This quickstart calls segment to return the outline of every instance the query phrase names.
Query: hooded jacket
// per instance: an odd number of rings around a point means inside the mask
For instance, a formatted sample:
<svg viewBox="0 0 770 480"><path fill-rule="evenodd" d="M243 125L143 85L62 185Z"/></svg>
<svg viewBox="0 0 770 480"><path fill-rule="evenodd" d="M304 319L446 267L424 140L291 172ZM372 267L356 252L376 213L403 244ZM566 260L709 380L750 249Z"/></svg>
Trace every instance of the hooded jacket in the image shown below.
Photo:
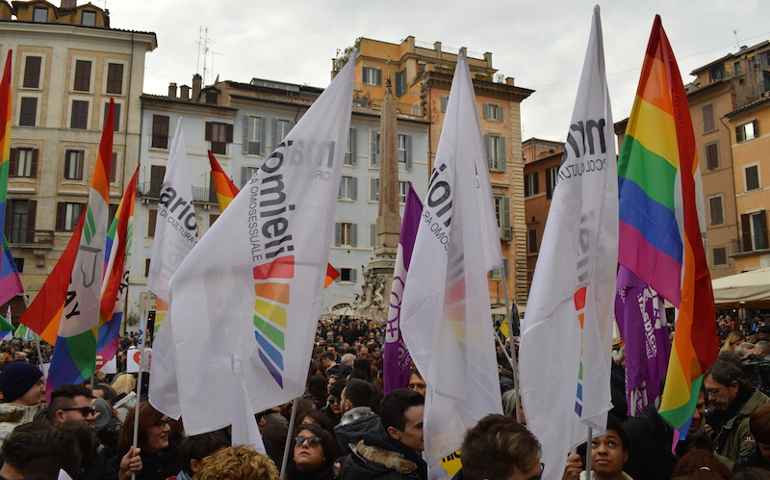
<svg viewBox="0 0 770 480"><path fill-rule="evenodd" d="M418 453L386 435L369 433L356 445L349 445L353 453L347 457L340 469L340 480L399 480L403 479L420 480L427 480L427 466Z"/></svg>
<svg viewBox="0 0 770 480"><path fill-rule="evenodd" d="M33 421L36 414L40 411L45 408L45 404L31 406L9 403L2 403L0 406L0 447L11 433L16 426Z"/></svg>
<svg viewBox="0 0 770 480"><path fill-rule="evenodd" d="M754 387L753 393L743 402L738 398L734 401L741 402L737 407L738 411L723 425L717 431L714 437L714 453L720 455L730 461L728 465L731 469L734 462L738 461L742 456L748 455L751 451L755 443L749 425L750 415L756 407L765 403L770 402L770 398Z"/></svg>
<svg viewBox="0 0 770 480"><path fill-rule="evenodd" d="M334 429L335 434L340 444L347 453L352 452L351 444L356 445L368 433L376 433L384 435L385 431L379 416L373 413L369 407L362 406L351 409L344 414L339 423Z"/></svg>

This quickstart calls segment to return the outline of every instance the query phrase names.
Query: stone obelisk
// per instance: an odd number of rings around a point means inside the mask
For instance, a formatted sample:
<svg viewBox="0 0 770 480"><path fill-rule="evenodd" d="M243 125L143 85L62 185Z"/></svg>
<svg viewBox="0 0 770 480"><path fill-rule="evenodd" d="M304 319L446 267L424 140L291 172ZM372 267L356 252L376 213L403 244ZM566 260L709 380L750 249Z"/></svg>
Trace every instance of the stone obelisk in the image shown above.
<svg viewBox="0 0 770 480"><path fill-rule="evenodd" d="M397 116L394 96L392 92L390 79L388 78L381 110L379 183L378 216L376 224L377 232L377 245L374 256L363 273L364 281L361 298L355 307L358 313L383 323L387 320L391 286L395 265L401 222L399 203L397 124Z"/></svg>

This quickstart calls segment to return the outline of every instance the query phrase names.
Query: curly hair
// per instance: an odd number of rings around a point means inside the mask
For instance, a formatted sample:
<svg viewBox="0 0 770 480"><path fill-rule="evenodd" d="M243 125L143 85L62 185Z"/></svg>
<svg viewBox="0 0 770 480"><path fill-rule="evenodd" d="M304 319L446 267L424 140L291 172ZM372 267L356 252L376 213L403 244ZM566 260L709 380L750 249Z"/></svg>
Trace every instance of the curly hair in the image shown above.
<svg viewBox="0 0 770 480"><path fill-rule="evenodd" d="M223 480L227 478L231 480L280 480L279 472L272 460L267 456L258 453L248 446L242 445L229 447L216 454L203 459L200 470L196 474L196 480Z"/></svg>
<svg viewBox="0 0 770 480"><path fill-rule="evenodd" d="M730 480L731 476L730 469L711 452L703 449L697 449L689 452L682 457L677 463L672 473L672 478L679 477L692 477L715 478L725 480Z"/></svg>

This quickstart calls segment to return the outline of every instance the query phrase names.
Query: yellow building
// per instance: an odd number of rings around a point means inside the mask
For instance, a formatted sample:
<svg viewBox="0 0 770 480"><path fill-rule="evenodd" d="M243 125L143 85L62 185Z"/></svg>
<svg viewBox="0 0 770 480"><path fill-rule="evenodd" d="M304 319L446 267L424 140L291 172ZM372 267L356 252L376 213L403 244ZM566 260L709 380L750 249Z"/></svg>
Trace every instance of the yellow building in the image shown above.
<svg viewBox="0 0 770 480"><path fill-rule="evenodd" d="M504 302L502 282L505 276L510 299L522 305L526 303L527 273L526 241L527 231L524 208L524 190L520 109L521 102L532 94L533 90L515 86L513 78L500 78L492 64L492 54L488 52L481 55L470 53L468 59L477 99L479 117L486 149L491 181L500 231L501 245L505 263L504 272L494 270L490 275L490 300L493 306L502 306ZM430 122L428 149L428 176L433 166L457 58L457 50L448 49L439 42L425 46L410 36L398 44L363 38L357 40L355 46L360 51L356 61L354 102L359 105L377 108L381 105L387 78L391 79L399 113L421 117ZM333 62L333 71L338 71L347 60L349 49ZM372 131L368 148L377 148L377 131Z"/></svg>

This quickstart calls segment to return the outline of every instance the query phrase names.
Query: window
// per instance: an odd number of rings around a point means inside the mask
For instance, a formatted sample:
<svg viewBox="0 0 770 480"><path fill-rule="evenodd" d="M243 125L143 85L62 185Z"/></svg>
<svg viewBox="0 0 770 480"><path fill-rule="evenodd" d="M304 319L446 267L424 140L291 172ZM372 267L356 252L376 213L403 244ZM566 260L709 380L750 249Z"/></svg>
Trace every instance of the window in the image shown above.
<svg viewBox="0 0 770 480"><path fill-rule="evenodd" d="M227 144L233 142L233 126L234 125L216 122L206 122L205 140L211 142L211 151L216 154L227 154Z"/></svg>
<svg viewBox="0 0 770 480"><path fill-rule="evenodd" d="M533 196L539 193L538 171L533 173L525 175L524 179L525 187L525 197Z"/></svg>
<svg viewBox="0 0 770 480"><path fill-rule="evenodd" d="M736 140L738 143L750 140L756 138L758 135L758 123L755 119L754 121L736 127Z"/></svg>
<svg viewBox="0 0 770 480"><path fill-rule="evenodd" d="M712 67L709 71L710 82L712 82L723 79L724 77L724 67L722 64Z"/></svg>
<svg viewBox="0 0 770 480"><path fill-rule="evenodd" d="M164 182L166 167L161 165L150 165L150 184L149 189L146 193L151 197L158 198Z"/></svg>
<svg viewBox="0 0 770 480"><path fill-rule="evenodd" d="M84 11L83 10L82 15L81 25L86 26L95 26L96 20L96 12L90 11Z"/></svg>
<svg viewBox="0 0 770 480"><path fill-rule="evenodd" d="M397 134L398 150L398 162L405 165L406 170L411 171L412 169L412 140L411 135Z"/></svg>
<svg viewBox="0 0 770 480"><path fill-rule="evenodd" d="M376 223L369 223L369 235L370 239L369 242L369 246L376 249L378 247L377 242L377 232Z"/></svg>
<svg viewBox="0 0 770 480"><path fill-rule="evenodd" d="M703 132L706 133L716 130L716 122L714 108L714 104L710 104L702 106L703 126Z"/></svg>
<svg viewBox="0 0 770 480"><path fill-rule="evenodd" d="M164 115L153 115L152 134L151 147L155 148L168 149L169 125L169 117Z"/></svg>
<svg viewBox="0 0 770 480"><path fill-rule="evenodd" d="M407 87L407 72L406 68L399 72L396 72L395 79L395 96L399 97L405 95Z"/></svg>
<svg viewBox="0 0 770 480"><path fill-rule="evenodd" d="M712 250L713 256L713 266L720 266L729 265L729 263L727 255L727 251L726 247L717 247Z"/></svg>
<svg viewBox="0 0 770 480"><path fill-rule="evenodd" d="M153 238L155 233L157 216L157 209L148 209L148 220L147 237Z"/></svg>
<svg viewBox="0 0 770 480"><path fill-rule="evenodd" d="M503 109L501 105L489 103L483 103L483 119L490 119L502 121L503 119Z"/></svg>
<svg viewBox="0 0 770 480"><path fill-rule="evenodd" d="M406 181L399 181L399 203L403 205L404 204L406 203L408 192L409 187L409 183Z"/></svg>
<svg viewBox="0 0 770 480"><path fill-rule="evenodd" d="M65 154L64 179L71 180L83 180L84 151L78 150L66 150Z"/></svg>
<svg viewBox="0 0 770 480"><path fill-rule="evenodd" d="M734 62L733 67L733 71L734 75L740 75L742 72L741 64L740 61L736 61L738 62Z"/></svg>
<svg viewBox="0 0 770 480"><path fill-rule="evenodd" d="M363 83L370 85L381 86L382 82L382 71L378 68L373 68L364 66L362 71L363 79Z"/></svg>
<svg viewBox="0 0 770 480"><path fill-rule="evenodd" d="M340 183L339 199L351 200L355 201L357 198L357 177L343 176Z"/></svg>
<svg viewBox="0 0 770 480"><path fill-rule="evenodd" d="M118 165L118 153L113 151L112 155L110 167L110 177L109 181L113 183L116 182L117 177Z"/></svg>
<svg viewBox="0 0 770 480"><path fill-rule="evenodd" d="M36 122L37 104L39 100L35 97L22 97L21 99L19 123L19 126L35 126Z"/></svg>
<svg viewBox="0 0 770 480"><path fill-rule="evenodd" d="M743 239L742 244L744 251L753 251L767 249L769 246L768 242L767 227L765 215L765 210L753 213L741 215L741 224Z"/></svg>
<svg viewBox="0 0 770 480"><path fill-rule="evenodd" d="M506 197L494 197L495 213L501 240L511 240L512 236L510 221L510 198Z"/></svg>
<svg viewBox="0 0 770 480"><path fill-rule="evenodd" d="M282 142L293 126L293 122L289 120L277 119L273 119L273 138L276 146Z"/></svg>
<svg viewBox="0 0 770 480"><path fill-rule="evenodd" d="M335 245L355 247L357 246L357 226L355 223L345 222L337 222L335 225Z"/></svg>
<svg viewBox="0 0 770 480"><path fill-rule="evenodd" d="M90 91L91 67L92 62L85 60L76 60L75 74L73 90L78 91L86 92Z"/></svg>
<svg viewBox="0 0 770 480"><path fill-rule="evenodd" d="M420 105L418 104L414 104L412 107L412 115L415 116L419 116L420 114Z"/></svg>
<svg viewBox="0 0 770 480"><path fill-rule="evenodd" d="M14 257L13 259L18 273L24 273L24 261L25 259L21 257Z"/></svg>
<svg viewBox="0 0 770 480"><path fill-rule="evenodd" d="M546 195L548 199L551 199L558 180L558 176L559 166L554 166L546 169Z"/></svg>
<svg viewBox="0 0 770 480"><path fill-rule="evenodd" d="M36 209L36 201L32 200L14 200L8 199L7 204L6 232L6 237L9 243L34 243L34 236Z"/></svg>
<svg viewBox="0 0 770 480"><path fill-rule="evenodd" d="M505 278L509 278L509 260L504 258L503 261L503 269L495 269L491 270L489 274L490 278L495 279L502 279L504 273Z"/></svg>
<svg viewBox="0 0 770 480"><path fill-rule="evenodd" d="M379 168L380 140L380 131L371 131L370 134L370 167L375 168Z"/></svg>
<svg viewBox="0 0 770 480"><path fill-rule="evenodd" d="M205 103L215 105L218 103L218 93L215 91L210 90L206 92L205 97Z"/></svg>
<svg viewBox="0 0 770 480"><path fill-rule="evenodd" d="M528 254L536 254L538 251L538 234L537 229L530 229L528 232L527 243L528 241L527 250Z"/></svg>
<svg viewBox="0 0 770 480"><path fill-rule="evenodd" d="M489 170L494 171L501 172L506 170L506 156L505 139L503 136L494 134L485 134L485 147Z"/></svg>
<svg viewBox="0 0 770 480"><path fill-rule="evenodd" d="M763 93L770 91L770 72L764 71L763 73L762 71L763 79Z"/></svg>
<svg viewBox="0 0 770 480"><path fill-rule="evenodd" d="M79 203L59 202L57 205L57 209L56 230L70 232L75 230L79 219L85 207L85 204Z"/></svg>
<svg viewBox="0 0 770 480"><path fill-rule="evenodd" d="M36 56L27 56L25 60L25 65L23 83L23 88L40 88L40 78L42 57Z"/></svg>
<svg viewBox="0 0 770 480"><path fill-rule="evenodd" d="M47 22L48 8L40 7L35 7L33 14L33 22L43 23Z"/></svg>
<svg viewBox="0 0 770 480"><path fill-rule="evenodd" d="M337 280L339 282L347 282L356 283L356 270L353 268L339 268L340 275Z"/></svg>
<svg viewBox="0 0 770 480"><path fill-rule="evenodd" d="M241 188L243 188L255 174L259 171L259 167L253 166L243 166L241 169Z"/></svg>
<svg viewBox="0 0 770 480"><path fill-rule="evenodd" d="M12 148L9 163L9 177L36 178L36 173L38 157L38 150L29 148Z"/></svg>
<svg viewBox="0 0 770 480"><path fill-rule="evenodd" d="M379 202L379 178L375 177L370 177L369 182L369 202Z"/></svg>
<svg viewBox="0 0 770 480"><path fill-rule="evenodd" d="M243 120L243 154L250 155L265 155L265 119L261 117L244 115Z"/></svg>
<svg viewBox="0 0 770 480"><path fill-rule="evenodd" d="M446 112L448 103L448 95L442 95L440 100L441 104L441 112Z"/></svg>
<svg viewBox="0 0 770 480"><path fill-rule="evenodd" d="M89 101L73 100L72 103L70 128L75 129L87 129L88 127Z"/></svg>
<svg viewBox="0 0 770 480"><path fill-rule="evenodd" d="M114 131L117 132L119 131L121 115L121 104L115 102L114 107ZM105 102L104 116L105 122L109 109L109 102Z"/></svg>
<svg viewBox="0 0 770 480"><path fill-rule="evenodd" d="M357 132L356 128L351 127L349 131L349 135L347 144L347 148L344 161L344 165L356 165L357 149Z"/></svg>
<svg viewBox="0 0 770 480"><path fill-rule="evenodd" d="M709 203L710 221L711 226L721 225L724 223L723 200L722 196L713 196L708 199Z"/></svg>
<svg viewBox="0 0 770 480"><path fill-rule="evenodd" d="M746 191L750 191L759 189L761 185L760 186L759 171L758 173L759 165L753 165L744 167L744 172Z"/></svg>
<svg viewBox="0 0 770 480"><path fill-rule="evenodd" d="M116 63L109 63L108 66L107 80L106 93L111 94L122 94L123 73L124 65Z"/></svg>
<svg viewBox="0 0 770 480"><path fill-rule="evenodd" d="M716 142L705 145L705 150L706 166L707 170L713 170L719 168L719 151L718 144L719 143Z"/></svg>

